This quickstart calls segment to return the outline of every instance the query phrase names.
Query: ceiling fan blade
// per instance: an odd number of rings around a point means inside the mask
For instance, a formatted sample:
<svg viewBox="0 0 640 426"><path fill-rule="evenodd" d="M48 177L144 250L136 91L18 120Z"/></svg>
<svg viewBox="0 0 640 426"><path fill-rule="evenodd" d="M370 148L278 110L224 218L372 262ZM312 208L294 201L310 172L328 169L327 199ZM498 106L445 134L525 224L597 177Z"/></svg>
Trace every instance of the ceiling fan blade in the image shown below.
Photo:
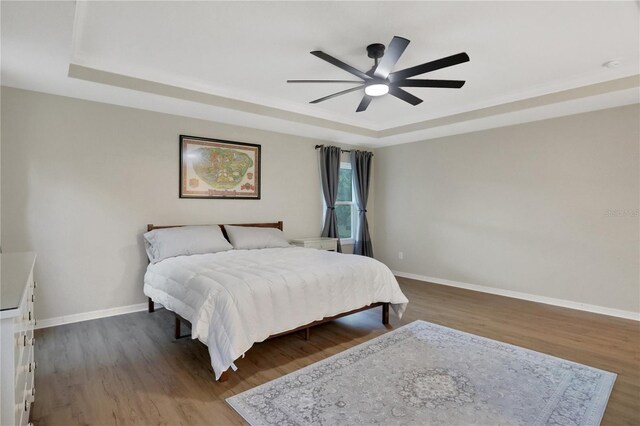
<svg viewBox="0 0 640 426"><path fill-rule="evenodd" d="M469 56L465 52L436 60L402 70L394 72L389 75L389 80L392 82L403 80L407 78L444 68L466 62L470 60Z"/></svg>
<svg viewBox="0 0 640 426"><path fill-rule="evenodd" d="M362 81L358 80L287 80L287 83L353 83L362 84Z"/></svg>
<svg viewBox="0 0 640 426"><path fill-rule="evenodd" d="M311 101L310 103L314 104L345 94L358 90L360 90L363 86L361 85L356 87L355 87L344 90L324 97Z"/></svg>
<svg viewBox="0 0 640 426"><path fill-rule="evenodd" d="M395 86L389 86L389 94L394 96L409 103L414 106L420 104L423 100Z"/></svg>
<svg viewBox="0 0 640 426"><path fill-rule="evenodd" d="M364 95L361 101L356 110L356 112L361 112L366 110L372 100L372 97L367 95Z"/></svg>
<svg viewBox="0 0 640 426"><path fill-rule="evenodd" d="M374 76L382 79L386 79L404 51L409 44L411 40L396 36L394 36L382 58L374 72Z"/></svg>
<svg viewBox="0 0 640 426"><path fill-rule="evenodd" d="M396 82L394 82L393 85L399 87L421 87L444 88L461 88L465 83L465 81L457 80L440 80L418 79L413 80L411 79L407 79Z"/></svg>
<svg viewBox="0 0 640 426"><path fill-rule="evenodd" d="M342 69L364 80L368 80L372 78L363 72L321 51L312 51L311 54L332 64L333 65Z"/></svg>

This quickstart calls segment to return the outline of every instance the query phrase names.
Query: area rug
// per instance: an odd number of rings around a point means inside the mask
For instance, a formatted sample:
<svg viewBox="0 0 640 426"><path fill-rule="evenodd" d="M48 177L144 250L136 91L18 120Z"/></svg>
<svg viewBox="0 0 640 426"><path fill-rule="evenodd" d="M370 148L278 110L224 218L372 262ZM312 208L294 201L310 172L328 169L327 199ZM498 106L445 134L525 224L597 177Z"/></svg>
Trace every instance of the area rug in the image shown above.
<svg viewBox="0 0 640 426"><path fill-rule="evenodd" d="M518 347L422 321L416 321L407 325L307 367L227 399L228 403L251 425L427 425L599 425L617 375L605 371Z"/></svg>

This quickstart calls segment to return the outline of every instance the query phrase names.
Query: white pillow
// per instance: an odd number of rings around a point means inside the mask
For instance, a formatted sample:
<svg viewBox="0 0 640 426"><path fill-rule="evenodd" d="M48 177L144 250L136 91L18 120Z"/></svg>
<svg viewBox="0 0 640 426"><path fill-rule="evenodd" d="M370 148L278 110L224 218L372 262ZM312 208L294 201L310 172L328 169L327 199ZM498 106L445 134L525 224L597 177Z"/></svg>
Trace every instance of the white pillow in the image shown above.
<svg viewBox="0 0 640 426"><path fill-rule="evenodd" d="M235 249L252 249L273 248L288 247L290 246L285 237L282 231L276 228L246 227L240 226L224 225L225 229L231 243Z"/></svg>
<svg viewBox="0 0 640 426"><path fill-rule="evenodd" d="M225 238L219 226L189 226L159 229L153 230L144 234L145 244L147 254L151 263L156 263L166 258L185 255L212 253L223 251L231 250L233 247Z"/></svg>

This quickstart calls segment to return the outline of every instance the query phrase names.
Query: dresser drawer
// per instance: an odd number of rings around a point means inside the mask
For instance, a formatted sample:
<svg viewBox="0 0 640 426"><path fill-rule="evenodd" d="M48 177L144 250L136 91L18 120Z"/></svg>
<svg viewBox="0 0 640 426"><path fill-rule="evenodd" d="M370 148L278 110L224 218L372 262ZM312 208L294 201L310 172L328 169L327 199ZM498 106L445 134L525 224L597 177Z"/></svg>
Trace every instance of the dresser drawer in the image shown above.
<svg viewBox="0 0 640 426"><path fill-rule="evenodd" d="M22 389L26 386L29 376L33 376L34 372L34 353L32 348L26 348L23 352L23 359L21 363L16 367L15 380L16 389ZM16 392L15 399L16 399L15 403L20 403L22 399L22 392Z"/></svg>
<svg viewBox="0 0 640 426"><path fill-rule="evenodd" d="M23 349L22 356L20 362L16 367L16 372L23 371L28 372L32 372L34 368L34 345L29 345Z"/></svg>
<svg viewBox="0 0 640 426"><path fill-rule="evenodd" d="M32 308L34 304L35 301L34 288L32 283L27 289L26 294L26 296L23 301L23 305L22 309L25 309Z"/></svg>
<svg viewBox="0 0 640 426"><path fill-rule="evenodd" d="M37 365L35 361L33 352L31 352L26 363L18 368L16 371L15 383L18 384L23 385L27 382L27 378L31 375L34 376Z"/></svg>
<svg viewBox="0 0 640 426"><path fill-rule="evenodd" d="M28 359L32 357L35 341L33 329L28 329L15 334L18 336L15 340L14 361L14 367L17 369L29 363Z"/></svg>
<svg viewBox="0 0 640 426"><path fill-rule="evenodd" d="M317 249L324 250L336 250L337 246L337 242L334 240L317 240L313 241L309 241L305 243L304 247Z"/></svg>
<svg viewBox="0 0 640 426"><path fill-rule="evenodd" d="M16 329L20 329L33 328L33 324L35 321L35 312L34 314L35 299L33 283L26 288L25 296L21 302L20 309L21 315L15 318L16 324Z"/></svg>
<svg viewBox="0 0 640 426"><path fill-rule="evenodd" d="M17 400L15 406L15 425L22 425L27 423L31 404L28 398L26 376L24 381L16 385L16 390L15 395Z"/></svg>
<svg viewBox="0 0 640 426"><path fill-rule="evenodd" d="M22 395L23 395L23 401L19 404L16 405L15 412L15 424L22 426L29 424L30 410L35 397L35 393L32 393L33 388L28 388L28 391L25 387L25 390Z"/></svg>
<svg viewBox="0 0 640 426"><path fill-rule="evenodd" d="M309 248L318 249L322 249L323 243L319 240L315 241L308 241L304 243L304 247Z"/></svg>
<svg viewBox="0 0 640 426"><path fill-rule="evenodd" d="M336 250L337 248L337 241L335 240L321 240L320 243L320 249L327 250Z"/></svg>

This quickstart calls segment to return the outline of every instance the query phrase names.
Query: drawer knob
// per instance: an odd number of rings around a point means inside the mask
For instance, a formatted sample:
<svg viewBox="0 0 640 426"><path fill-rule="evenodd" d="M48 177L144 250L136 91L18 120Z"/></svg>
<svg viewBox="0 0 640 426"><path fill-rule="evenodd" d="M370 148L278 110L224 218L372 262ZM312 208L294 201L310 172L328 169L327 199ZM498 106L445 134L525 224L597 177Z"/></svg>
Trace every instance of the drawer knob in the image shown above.
<svg viewBox="0 0 640 426"><path fill-rule="evenodd" d="M26 335L23 335L22 339L19 340L19 345L21 345L25 347L28 346L33 346L35 343L35 337L29 339Z"/></svg>
<svg viewBox="0 0 640 426"><path fill-rule="evenodd" d="M31 297L31 301L34 302L35 302L35 294L32 294Z"/></svg>

